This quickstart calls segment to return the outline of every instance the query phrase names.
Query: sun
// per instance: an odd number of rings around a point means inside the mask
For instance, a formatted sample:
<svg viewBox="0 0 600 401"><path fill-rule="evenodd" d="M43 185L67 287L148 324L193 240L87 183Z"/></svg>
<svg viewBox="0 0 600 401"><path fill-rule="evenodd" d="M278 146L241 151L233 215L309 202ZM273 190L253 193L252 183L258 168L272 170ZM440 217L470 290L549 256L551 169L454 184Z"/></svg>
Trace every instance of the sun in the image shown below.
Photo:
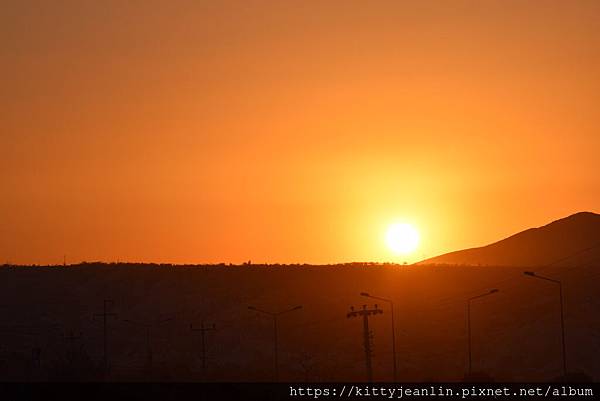
<svg viewBox="0 0 600 401"><path fill-rule="evenodd" d="M416 250L419 244L420 238L419 233L412 225L405 223L397 223L389 226L387 230L385 240L389 249L396 254L409 254Z"/></svg>

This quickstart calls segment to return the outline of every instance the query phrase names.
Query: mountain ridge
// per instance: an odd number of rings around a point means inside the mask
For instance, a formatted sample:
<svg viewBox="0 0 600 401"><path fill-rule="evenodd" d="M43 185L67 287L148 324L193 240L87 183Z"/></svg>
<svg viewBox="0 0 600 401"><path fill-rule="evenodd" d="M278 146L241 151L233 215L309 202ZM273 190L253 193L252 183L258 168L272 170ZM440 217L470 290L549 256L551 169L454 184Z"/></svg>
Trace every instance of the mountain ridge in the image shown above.
<svg viewBox="0 0 600 401"><path fill-rule="evenodd" d="M526 229L496 242L484 246L465 249L451 252L423 260L416 264L475 265L518 266L528 267L551 264L572 266L578 264L597 261L600 257L600 215L586 210L551 222L543 226Z"/></svg>

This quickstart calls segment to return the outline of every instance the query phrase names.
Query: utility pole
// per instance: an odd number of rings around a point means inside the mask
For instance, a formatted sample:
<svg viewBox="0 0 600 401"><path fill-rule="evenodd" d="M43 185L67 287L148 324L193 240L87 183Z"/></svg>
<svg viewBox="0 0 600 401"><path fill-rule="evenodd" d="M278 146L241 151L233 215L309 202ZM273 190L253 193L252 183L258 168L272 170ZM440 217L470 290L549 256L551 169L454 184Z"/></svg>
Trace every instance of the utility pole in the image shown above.
<svg viewBox="0 0 600 401"><path fill-rule="evenodd" d="M392 347L393 369L393 375L394 383L398 381L397 367L396 346L395 334L394 313L394 305L392 300L390 299L375 296L365 292L363 292L359 295L366 297L386 302L390 304L391 323L392 341Z"/></svg>
<svg viewBox="0 0 600 401"><path fill-rule="evenodd" d="M107 319L110 317L117 317L117 315L113 313L109 313L108 310L114 306L114 300L105 299L103 302L103 312L98 314L93 315L96 317L102 317L103 321L103 363L105 379L108 376L109 372L108 345L107 340Z"/></svg>
<svg viewBox="0 0 600 401"><path fill-rule="evenodd" d="M207 357L206 348L206 342L205 337L207 332L216 330L216 326L214 323L209 327L204 327L204 321L202 321L200 328L194 328L193 324L190 324L190 330L193 332L200 332L201 336L201 348L202 368L202 372L203 380L207 379L206 378L206 361Z"/></svg>
<svg viewBox="0 0 600 401"><path fill-rule="evenodd" d="M368 382L372 382L373 380L372 364L371 360L372 356L372 350L371 343L372 335L369 329L369 324L368 320L369 316L383 313L383 310L379 309L377 304L375 304L373 309L368 309L367 305L363 305L363 309L356 311L352 305L350 308L351 311L347 314L347 318L352 318L361 316L363 319L363 345L365 353L365 359L367 378Z"/></svg>

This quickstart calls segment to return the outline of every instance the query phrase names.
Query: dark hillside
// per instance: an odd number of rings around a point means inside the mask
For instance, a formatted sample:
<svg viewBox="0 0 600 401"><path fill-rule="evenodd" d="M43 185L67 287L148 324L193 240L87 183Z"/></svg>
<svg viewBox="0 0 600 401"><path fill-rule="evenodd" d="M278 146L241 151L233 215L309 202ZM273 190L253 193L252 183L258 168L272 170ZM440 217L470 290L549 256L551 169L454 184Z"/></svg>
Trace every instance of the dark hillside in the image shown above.
<svg viewBox="0 0 600 401"><path fill-rule="evenodd" d="M272 380L272 320L248 309L249 304L273 312L301 304L304 308L279 317L280 380L340 381L365 379L361 320L346 318L349 307L374 303L358 295L363 291L394 299L396 310L398 359L401 380L461 380L466 368L465 300L496 286L501 292L472 304L474 366L500 380L548 380L560 374L560 333L557 291L553 285L523 276L521 268L501 267L362 266L284 267L150 267L122 265L102 266L89 265L69 268L0 268L0 300L2 319L0 358L0 376L5 380L97 379L102 360L102 321L93 315L101 312L103 299L113 299L116 318L109 318L109 354L113 380L202 380L199 337L190 331L190 323L216 324L216 331L207 333L207 380ZM600 299L598 289L600 274L595 267L575 269L549 268L543 273L563 280L565 289L569 369L582 370L600 379ZM389 307L382 303L384 314L371 318L374 349L374 379L391 381L391 353ZM125 320L154 323L166 319L173 319L151 329L152 360L149 355L146 329Z"/></svg>

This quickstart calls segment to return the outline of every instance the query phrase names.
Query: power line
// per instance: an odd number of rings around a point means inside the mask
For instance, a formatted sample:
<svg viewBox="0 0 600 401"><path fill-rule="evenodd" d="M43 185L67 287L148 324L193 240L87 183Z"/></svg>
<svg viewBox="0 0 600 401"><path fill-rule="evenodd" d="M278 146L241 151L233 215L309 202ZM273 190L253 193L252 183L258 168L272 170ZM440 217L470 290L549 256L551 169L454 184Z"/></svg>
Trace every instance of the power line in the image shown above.
<svg viewBox="0 0 600 401"><path fill-rule="evenodd" d="M574 257L587 252L598 247L600 247L600 241L588 247L575 252L562 258L556 260L552 262L537 268L538 271L548 269L546 268L552 267L557 264L570 259Z"/></svg>
<svg viewBox="0 0 600 401"><path fill-rule="evenodd" d="M552 267L556 267L555 265L585 253L593 249L600 247L600 241L590 246L576 251L568 255L555 260L549 263L529 268L538 271L542 271ZM479 287L473 290L473 292L484 291L490 287L500 288L504 284L522 278L522 271L511 275L499 281L493 282L488 284L484 287ZM462 301L465 297L461 295L446 297L441 299L441 301L448 302L455 302ZM589 267L588 263L578 265L565 269L565 271L569 271L583 267Z"/></svg>

